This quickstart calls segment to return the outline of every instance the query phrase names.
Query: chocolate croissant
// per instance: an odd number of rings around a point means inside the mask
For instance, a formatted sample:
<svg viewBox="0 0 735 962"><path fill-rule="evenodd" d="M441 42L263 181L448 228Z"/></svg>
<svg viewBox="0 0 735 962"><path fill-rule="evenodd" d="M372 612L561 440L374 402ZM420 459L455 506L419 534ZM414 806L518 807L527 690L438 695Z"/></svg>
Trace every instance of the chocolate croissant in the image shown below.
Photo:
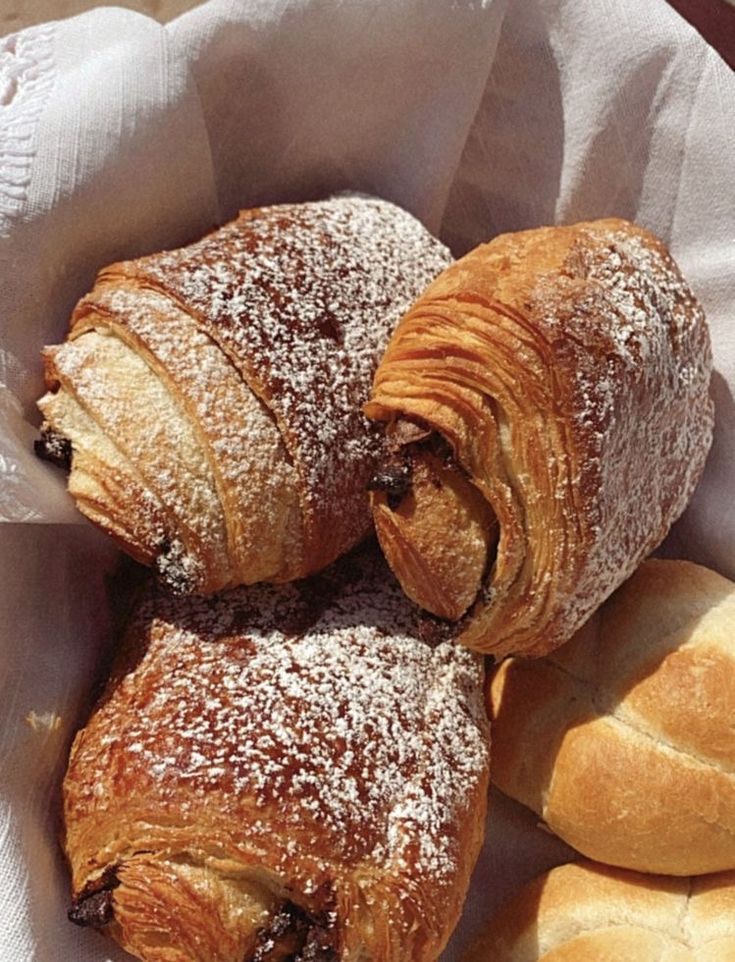
<svg viewBox="0 0 735 962"><path fill-rule="evenodd" d="M433 277L452 260L449 254L412 216L385 201L346 196L324 201L251 210L192 246L108 266L73 312L68 342L44 351L49 393L38 403L45 418L39 454L70 465L69 489L81 511L142 563L155 565L163 581L175 591L205 593L244 583L291 580L319 570L363 538L371 525L365 488L379 446L361 411L379 358L398 318Z"/></svg>
<svg viewBox="0 0 735 962"><path fill-rule="evenodd" d="M482 839L488 775L489 731L482 699L483 669L480 657L447 641L434 646L418 638L415 611L394 583L377 551L362 550L310 581L238 588L213 598L176 598L159 590L143 600L128 630L120 659L98 708L74 742L64 786L65 844L73 875L72 921L102 929L145 962L407 962L436 960L456 923Z"/></svg>
<svg viewBox="0 0 735 962"><path fill-rule="evenodd" d="M700 475L711 440L714 409L708 393L711 365L710 341L702 310L663 245L646 230L613 219L504 235L471 252L440 275L400 322L377 372L367 415L385 424L390 448L372 482L376 529L387 558L409 596L437 617L458 622L458 637L464 644L500 657L510 653L540 655L563 643L661 540L686 505Z"/></svg>

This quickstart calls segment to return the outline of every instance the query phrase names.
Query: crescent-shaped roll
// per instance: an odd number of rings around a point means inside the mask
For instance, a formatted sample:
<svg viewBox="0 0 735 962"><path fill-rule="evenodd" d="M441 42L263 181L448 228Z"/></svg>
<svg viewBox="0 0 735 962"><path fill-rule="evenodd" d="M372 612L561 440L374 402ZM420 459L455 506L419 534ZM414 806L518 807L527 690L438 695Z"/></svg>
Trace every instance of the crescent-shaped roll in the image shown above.
<svg viewBox="0 0 735 962"><path fill-rule="evenodd" d="M499 657L514 653L540 655L564 642L662 539L686 505L700 475L711 440L714 409L708 393L711 365L710 342L702 310L663 245L647 231L621 220L612 219L500 236L463 257L435 280L399 324L377 372L367 415L385 424L391 449L372 481L375 524L383 550L409 597L438 617L458 622L458 637L464 644Z"/></svg>
<svg viewBox="0 0 735 962"><path fill-rule="evenodd" d="M508 659L500 665L488 686L494 737L493 781L503 792L530 807L562 839L586 856L610 864L642 871L683 876L735 868L735 584L706 568L682 561L649 560L613 595L568 644L540 660Z"/></svg>
<svg viewBox="0 0 735 962"><path fill-rule="evenodd" d="M731 962L735 957L735 872L725 872L700 878L682 879L643 875L584 861L560 866L533 880L505 905L481 933L461 962L655 962Z"/></svg>
<svg viewBox="0 0 735 962"><path fill-rule="evenodd" d="M65 846L73 874L72 921L104 930L145 962L424 962L438 958L458 918L482 840L488 783L489 733L483 697L482 659L453 643L429 644L418 637L416 616L374 548L363 550L309 581L238 588L213 598L175 598L158 590L144 600L131 622L119 662L97 709L74 743L64 785Z"/></svg>
<svg viewBox="0 0 735 962"><path fill-rule="evenodd" d="M48 392L39 403L45 422L37 449L42 456L71 465L69 488L81 511L138 560L155 566L164 582L178 593L209 593L240 584L297 579L322 568L366 536L371 524L365 489L380 443L361 412L377 363L398 318L433 277L452 260L448 251L409 214L382 200L344 195L325 201L250 210L195 244L107 267L73 313L68 341L44 351Z"/></svg>

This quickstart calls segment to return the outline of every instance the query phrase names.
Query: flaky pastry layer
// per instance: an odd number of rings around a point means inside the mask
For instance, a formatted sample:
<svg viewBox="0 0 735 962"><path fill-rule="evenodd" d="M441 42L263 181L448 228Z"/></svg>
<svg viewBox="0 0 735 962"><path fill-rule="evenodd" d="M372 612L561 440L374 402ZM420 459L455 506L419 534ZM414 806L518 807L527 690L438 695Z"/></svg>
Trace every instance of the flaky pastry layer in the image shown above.
<svg viewBox="0 0 735 962"><path fill-rule="evenodd" d="M335 962L428 962L438 957L456 923L482 839L488 775L489 735L483 700L483 661L459 645L426 643L418 638L416 616L375 551L361 552L314 580L282 586L241 588L212 599L173 599L154 592L136 613L119 662L100 705L74 743L64 785L66 845L73 878L72 920L104 929L145 962Z"/></svg>
<svg viewBox="0 0 735 962"><path fill-rule="evenodd" d="M421 510L426 513L420 545L407 524L401 540L400 502L412 467L424 461L426 441L402 445L399 429L390 462L374 484L373 506L378 533L392 567L412 599L443 617L459 619L459 638L468 645L499 657L511 653L539 655L563 643L666 534L687 503L698 479L712 438L713 408L708 392L711 364L709 337L701 309L663 245L647 231L626 222L613 219L504 235L470 253L442 273L401 321L376 374L367 415L394 428L408 422L443 439L458 477L456 502L450 509L424 485ZM480 492L499 526L499 539L482 562L466 563L474 550L473 513L468 506ZM456 571L454 584L433 591L412 574L432 569L433 550L441 553L441 571ZM448 613L432 606L444 592L457 601ZM460 609L478 581L482 585L465 611Z"/></svg>
<svg viewBox="0 0 735 962"><path fill-rule="evenodd" d="M206 594L240 584L287 581L317 571L365 537L371 527L366 488L381 443L361 412L377 362L399 317L433 277L451 261L450 253L409 214L382 200L344 196L325 201L250 210L195 244L107 267L74 311L68 342L45 350L48 393L39 403L46 421L39 451L55 460L65 444L71 473L70 488L81 510L138 560L154 565L170 589Z"/></svg>

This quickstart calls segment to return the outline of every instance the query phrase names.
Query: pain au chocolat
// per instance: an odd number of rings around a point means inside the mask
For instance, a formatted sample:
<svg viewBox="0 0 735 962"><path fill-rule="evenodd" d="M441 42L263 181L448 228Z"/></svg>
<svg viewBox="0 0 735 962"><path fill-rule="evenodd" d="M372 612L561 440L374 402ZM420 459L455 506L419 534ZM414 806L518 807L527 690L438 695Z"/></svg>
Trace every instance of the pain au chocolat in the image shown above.
<svg viewBox="0 0 735 962"><path fill-rule="evenodd" d="M488 778L489 732L483 700L483 659L460 646L419 640L414 607L405 599L375 548L365 548L313 579L280 586L245 586L212 598L172 596L157 589L144 600L132 619L119 661L100 704L74 742L64 785L65 845L73 875L72 921L104 930L145 962L428 962L438 958L458 918L482 840Z"/></svg>
<svg viewBox="0 0 735 962"><path fill-rule="evenodd" d="M566 227L544 228L499 236L445 269L399 323L377 372L367 414L383 424L391 448L372 481L374 518L383 550L408 595L435 616L457 622L462 643L499 657L513 653L540 655L563 643L659 543L685 507L698 481L711 440L714 409L708 393L711 367L710 342L702 310L662 243L648 232L622 220L608 219Z"/></svg>
<svg viewBox="0 0 735 962"><path fill-rule="evenodd" d="M382 200L342 195L325 201L247 210L229 224L187 247L112 265L101 272L92 291L76 305L67 341L44 351L48 392L39 403L45 421L37 448L41 455L70 465L69 489L81 511L140 562L155 565L162 580L174 591L207 593L244 583L291 580L321 569L364 537L371 526L366 488L377 450L376 436L361 412L376 365L398 318L433 277L451 261L450 253L409 214Z"/></svg>

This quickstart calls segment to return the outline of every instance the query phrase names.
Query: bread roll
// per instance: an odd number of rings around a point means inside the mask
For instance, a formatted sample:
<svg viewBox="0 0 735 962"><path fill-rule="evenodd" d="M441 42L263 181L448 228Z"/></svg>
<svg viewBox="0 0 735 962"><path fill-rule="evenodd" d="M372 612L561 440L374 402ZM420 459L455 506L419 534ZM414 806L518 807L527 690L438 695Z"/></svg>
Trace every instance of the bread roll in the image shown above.
<svg viewBox="0 0 735 962"><path fill-rule="evenodd" d="M74 309L68 341L44 352L49 393L38 403L45 418L39 454L71 466L69 488L80 509L140 562L155 565L161 578L173 591L207 593L243 583L290 580L321 569L368 534L370 520L366 489L379 445L361 411L376 365L398 317L452 257L411 215L384 201L359 197L340 197L325 201L250 210L191 246L109 266L99 274L95 287Z"/></svg>
<svg viewBox="0 0 735 962"><path fill-rule="evenodd" d="M735 957L735 871L691 879L679 879L637 874L585 861L558 867L532 881L504 906L461 962L596 962L731 962Z"/></svg>
<svg viewBox="0 0 735 962"><path fill-rule="evenodd" d="M89 722L75 740L64 785L65 845L73 875L72 921L102 929L145 962L425 962L438 958L457 920L482 841L488 778L489 734L483 698L483 661L460 646L427 644L418 638L416 617L376 552L363 551L308 582L236 589L215 598L174 598L154 592L138 608L107 690Z"/></svg>
<svg viewBox="0 0 735 962"><path fill-rule="evenodd" d="M685 561L648 560L568 644L538 662L510 658L494 673L489 690L494 729L493 781L502 791L533 809L557 835L585 855L605 863L650 872L684 876L735 869L735 584L711 571Z"/></svg>
<svg viewBox="0 0 735 962"><path fill-rule="evenodd" d="M702 311L663 244L646 231L624 221L611 219L500 236L451 265L430 286L399 324L376 374L368 416L385 424L390 450L373 481L373 509L378 535L390 564L409 596L436 616L455 621L461 642L499 657L515 653L540 655L562 644L659 543L684 508L699 478L711 440L713 411L708 392L711 362L709 338ZM442 456L444 476L437 472L435 457Z"/></svg>

